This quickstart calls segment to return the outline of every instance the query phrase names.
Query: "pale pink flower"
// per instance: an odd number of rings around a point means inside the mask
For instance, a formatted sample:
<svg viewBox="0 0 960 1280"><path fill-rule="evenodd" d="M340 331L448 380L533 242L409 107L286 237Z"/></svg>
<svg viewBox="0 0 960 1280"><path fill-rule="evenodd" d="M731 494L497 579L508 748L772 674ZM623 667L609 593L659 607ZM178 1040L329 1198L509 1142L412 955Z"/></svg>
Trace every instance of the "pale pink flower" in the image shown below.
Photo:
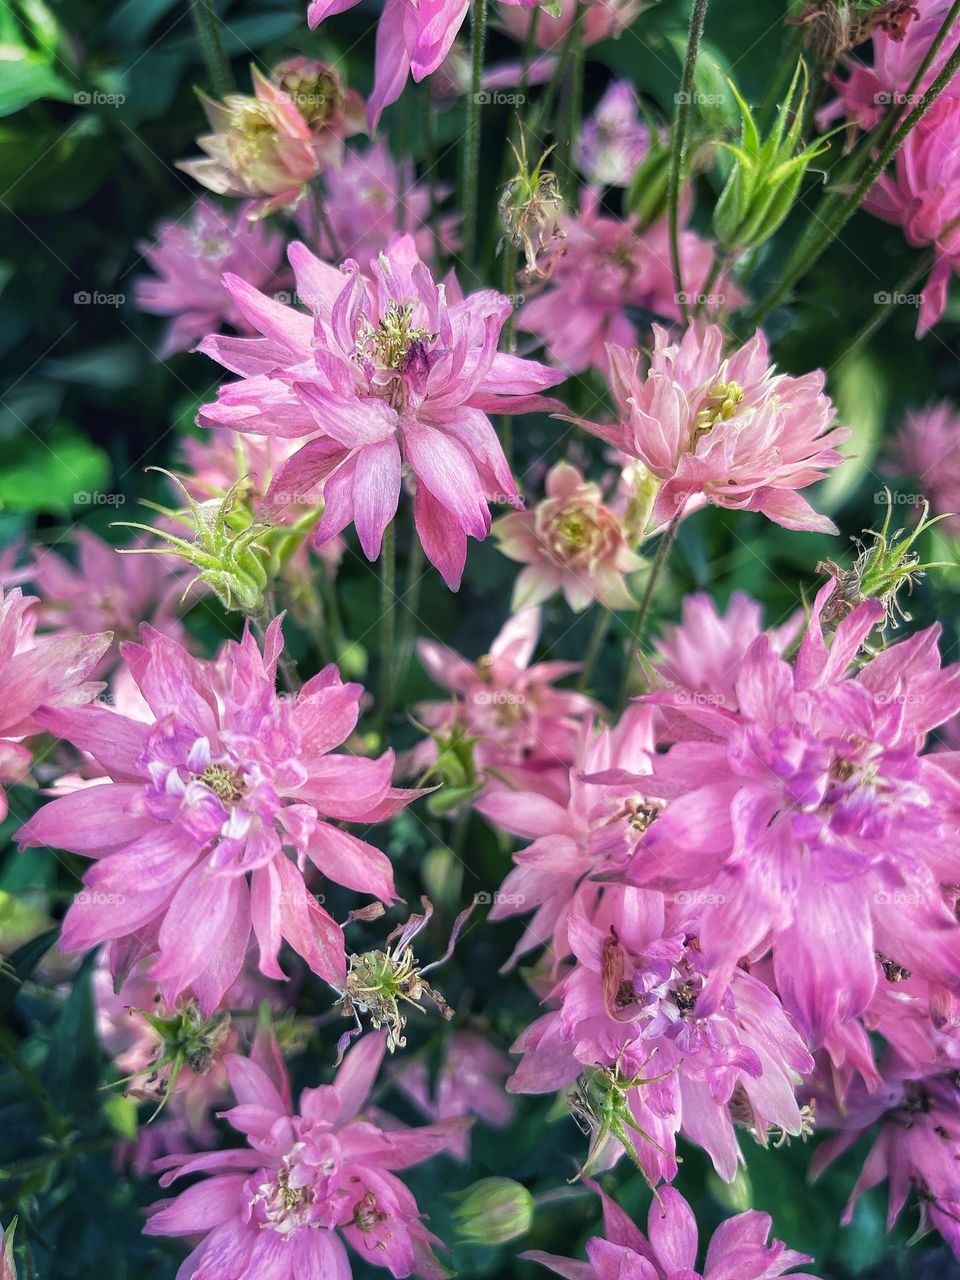
<svg viewBox="0 0 960 1280"><path fill-rule="evenodd" d="M496 351L499 335L512 307L508 299L487 289L464 298L452 276L439 286L418 256L411 236L393 237L368 280L351 261L339 272L296 243L289 250L300 298L311 306L312 316L278 304L232 276L226 284L246 316L265 336L259 341L209 337L200 348L244 378L221 388L217 402L201 408L201 421L242 431L291 438L320 436L305 444L275 476L271 491L278 511L322 481L325 509L317 529L318 543L335 536L353 521L367 558L377 558L384 530L397 512L404 463L415 476L414 520L425 551L453 590L460 585L468 536L483 539L491 527L488 501L519 502L515 483L488 413L522 413L553 405L537 393L562 379L548 366Z"/></svg>
<svg viewBox="0 0 960 1280"><path fill-rule="evenodd" d="M646 1236L623 1211L601 1191L604 1215L604 1237L592 1237L586 1247L588 1262L582 1263L534 1250L521 1256L541 1264L569 1280L772 1280L792 1271L791 1280L817 1280L808 1273L792 1272L793 1268L813 1259L789 1249L779 1240L767 1243L773 1220L767 1214L751 1210L723 1221L714 1233L708 1245L702 1273L696 1270L699 1231L691 1208L675 1188L663 1188L649 1210Z"/></svg>
<svg viewBox="0 0 960 1280"><path fill-rule="evenodd" d="M649 128L639 120L638 98L632 85L624 81L612 81L591 116L583 123L575 150L576 163L589 182L597 186L629 187L638 166L650 148Z"/></svg>
<svg viewBox="0 0 960 1280"><path fill-rule="evenodd" d="M572 375L592 367L604 372L608 370L607 345L637 346L641 332L631 312L638 309L676 322L682 317L671 265L668 227L665 219L639 232L635 220L614 218L601 213L599 192L586 188L582 195L579 216L561 219L566 238L544 290L526 301L519 312L518 328L535 335L545 346L550 360ZM698 294L707 280L713 256L712 245L691 230L680 231L680 249L685 288L692 296ZM734 307L742 297L727 280L720 280L715 292L719 306Z"/></svg>
<svg viewBox="0 0 960 1280"><path fill-rule="evenodd" d="M897 439L899 458L907 472L916 480L935 514L951 517L943 523L954 533L960 532L960 413L950 401L941 401L922 410L909 412Z"/></svg>
<svg viewBox="0 0 960 1280"><path fill-rule="evenodd" d="M492 530L504 555L527 566L515 580L511 608L516 610L539 604L561 590L570 608L578 612L596 600L609 609L631 608L635 602L625 582L625 575L640 569L645 562L630 549L621 518L603 502L599 486L584 479L576 468L563 461L552 468L545 480L546 497L530 511L512 513L496 521Z"/></svg>
<svg viewBox="0 0 960 1280"><path fill-rule="evenodd" d="M103 684L87 682L113 639L109 633L83 635L71 633L52 636L36 636L36 597L25 597L19 587L0 593L0 820L6 817L9 807L3 784L20 781L27 775L32 757L29 747L21 741L26 736L42 732L44 728L42 707L73 707L90 700L104 688Z"/></svg>
<svg viewBox="0 0 960 1280"><path fill-rule="evenodd" d="M342 684L336 667L325 668L292 697L278 697L274 683L282 642L279 618L269 625L263 654L247 630L241 643L228 642L214 663L194 659L177 643L144 626L142 645L125 644L122 653L154 716L148 724L102 708L44 709L37 721L92 756L111 781L58 798L39 811L19 832L20 843L67 849L96 859L64 921L60 944L68 951L82 951L107 940L114 973L142 955L158 957L150 973L170 1006L190 986L206 1016L215 1010L243 967L252 930L259 944L260 970L267 978L284 979L277 958L283 938L328 982L343 983L345 959L342 931L308 888L303 875L310 863L333 881L390 902L395 896L391 863L383 853L336 825L347 820L373 824L398 812L415 794L392 789L393 753L369 759L333 753L357 725L362 687Z"/></svg>
<svg viewBox="0 0 960 1280"><path fill-rule="evenodd" d="M587 46L609 38L615 38L632 25L635 19L648 5L646 0L586 0L583 6L583 41ZM539 7L534 28L534 40L541 49L560 51L578 11L577 0L558 0L556 15ZM500 23L518 40L525 43L530 25L530 16L528 7L508 7L500 12Z"/></svg>
<svg viewBox="0 0 960 1280"><path fill-rule="evenodd" d="M163 222L158 226L156 242L142 242L137 249L157 275L136 281L136 302L141 311L173 318L158 352L160 359L189 348L207 334L226 325L246 334L252 331L224 287L223 274L228 271L271 293L285 282L282 235L247 217L247 205L230 215L204 198L195 203L188 218Z"/></svg>
<svg viewBox="0 0 960 1280"><path fill-rule="evenodd" d="M533 608L516 613L503 627L485 655L473 662L437 641L421 638L416 645L421 664L434 683L452 692L452 701L419 703L415 711L425 725L440 736L456 730L478 739L474 754L481 777L489 767L532 789L565 786L567 767L572 761L583 715L594 711L593 701L577 691L554 688L555 682L579 670L579 664L557 660L532 663L540 631L541 611ZM422 769L436 761L437 748L430 739L414 753L415 764Z"/></svg>
<svg viewBox="0 0 960 1280"><path fill-rule="evenodd" d="M385 1032L364 1037L346 1056L332 1084L303 1090L294 1112L287 1073L275 1044L259 1045L251 1059L230 1055L225 1064L238 1105L224 1114L230 1125L246 1137L249 1146L163 1160L162 1186L199 1171L211 1175L154 1208L144 1231L150 1235L204 1237L181 1267L176 1280L303 1280L310 1275L331 1280L350 1280L351 1268L344 1241L366 1262L387 1268L395 1278L417 1275L425 1280L441 1280L447 1274L434 1257L430 1246L438 1242L423 1225L414 1197L395 1173L453 1147L465 1121L457 1119L411 1129L392 1121L388 1130L363 1114L385 1052Z"/></svg>
<svg viewBox="0 0 960 1280"><path fill-rule="evenodd" d="M287 94L306 122L313 140L315 154L320 165L325 169L336 169L343 161L345 139L365 130L364 102L360 94L345 87L338 72L331 65L315 59L299 55L284 61L273 68L269 79L283 92Z"/></svg>
<svg viewBox="0 0 960 1280"><path fill-rule="evenodd" d="M580 423L627 455L637 459L661 482L653 508L653 523L663 523L708 503L733 509L759 511L786 528L836 532L832 521L816 513L798 490L812 484L843 459L835 448L849 433L843 428L832 428L834 405L823 392L824 374L819 371L796 377L778 374L770 362L766 337L759 331L742 347L725 356L723 333L719 327L690 325L677 343L659 326L654 326L655 345L645 377L639 371L639 351L609 348L612 389L620 417L614 425Z"/></svg>
<svg viewBox="0 0 960 1280"><path fill-rule="evenodd" d="M311 128L289 94L252 67L254 95L229 94L221 104L201 94L201 103L213 132L197 138L204 157L178 163L178 167L216 194L256 200L246 216L260 217L285 206L297 203L322 167Z"/></svg>

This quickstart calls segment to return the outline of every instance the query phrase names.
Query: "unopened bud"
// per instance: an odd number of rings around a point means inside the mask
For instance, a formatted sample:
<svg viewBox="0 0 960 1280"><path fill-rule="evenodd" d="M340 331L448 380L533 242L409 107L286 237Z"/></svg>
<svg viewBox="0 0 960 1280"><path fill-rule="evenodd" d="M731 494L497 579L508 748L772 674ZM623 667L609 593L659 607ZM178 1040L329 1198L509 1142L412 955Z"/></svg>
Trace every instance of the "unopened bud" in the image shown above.
<svg viewBox="0 0 960 1280"><path fill-rule="evenodd" d="M651 130L649 150L635 171L627 193L626 202L629 212L636 217L640 229L646 228L662 219L667 212L668 188L670 165L670 151L659 131Z"/></svg>
<svg viewBox="0 0 960 1280"><path fill-rule="evenodd" d="M505 1177L489 1177L475 1183L457 1196L458 1204L453 1216L457 1233L464 1242L479 1244L501 1244L527 1234L532 1222L534 1209L533 1198L529 1190L519 1183Z"/></svg>

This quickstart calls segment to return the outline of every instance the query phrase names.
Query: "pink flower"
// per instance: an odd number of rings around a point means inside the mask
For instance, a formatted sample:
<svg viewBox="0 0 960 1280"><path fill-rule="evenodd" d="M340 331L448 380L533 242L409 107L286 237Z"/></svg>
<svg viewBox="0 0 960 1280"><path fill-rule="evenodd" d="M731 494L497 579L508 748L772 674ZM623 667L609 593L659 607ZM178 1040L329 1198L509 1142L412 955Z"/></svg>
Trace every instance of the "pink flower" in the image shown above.
<svg viewBox="0 0 960 1280"><path fill-rule="evenodd" d="M609 38L615 38L631 26L637 16L648 6L645 0L585 0L583 18L583 40L587 46ZM556 15L542 7L538 11L533 38L542 49L560 50L577 13L577 0L558 0ZM526 40L531 17L525 7L507 7L501 14L501 21L514 37L522 42Z"/></svg>
<svg viewBox="0 0 960 1280"><path fill-rule="evenodd" d="M55 636L35 636L37 597L25 597L19 587L0 592L0 821L7 816L9 806L2 784L21 781L28 773L32 757L30 749L20 739L45 729L43 707L72 707L90 700L104 688L103 683L87 683L87 677L95 670L113 638L109 633L86 635L67 633Z"/></svg>
<svg viewBox="0 0 960 1280"><path fill-rule="evenodd" d="M521 413L552 404L536 394L562 377L547 366L496 351L499 334L511 308L507 298L486 289L464 299L452 277L439 287L420 259L410 235L392 238L369 280L351 260L339 271L319 261L300 243L289 248L300 297L311 306L311 317L274 302L233 276L226 283L238 306L265 337L251 342L211 337L200 348L244 378L220 389L218 402L202 407L201 422L290 438L322 435L303 446L277 474L271 490L279 510L322 480L325 511L317 529L317 542L332 538L354 521L365 554L373 560L379 553L383 532L397 511L404 462L415 476L414 520L425 551L453 590L460 585L468 535L482 540L491 527L488 500L518 502L517 489L488 413Z"/></svg>
<svg viewBox="0 0 960 1280"><path fill-rule="evenodd" d="M165 1187L178 1178L198 1172L213 1174L155 1207L144 1231L149 1235L204 1237L181 1267L176 1280L299 1280L308 1276L350 1280L351 1270L344 1240L367 1262L387 1268L394 1277L420 1276L427 1280L441 1280L446 1273L433 1256L431 1245L438 1242L424 1227L412 1194L394 1173L451 1148L464 1124L461 1119L410 1129L392 1121L389 1130L361 1116L385 1052L385 1034L365 1036L346 1056L332 1084L306 1089L300 1095L299 1112L293 1111L287 1074L275 1045L260 1045L251 1059L230 1055L225 1064L238 1105L224 1114L229 1123L247 1138L248 1147L216 1151L197 1156L173 1156L159 1163L168 1170L160 1181Z"/></svg>
<svg viewBox="0 0 960 1280"><path fill-rule="evenodd" d="M898 453L904 467L919 483L935 514L951 516L944 523L954 533L960 531L960 414L949 401L942 401L923 410L907 413L905 425L898 434Z"/></svg>
<svg viewBox="0 0 960 1280"><path fill-rule="evenodd" d="M546 478L546 498L531 511L513 513L499 519L492 528L503 554L527 566L516 579L511 607L515 610L540 604L560 589L572 610L580 611L596 600L609 609L633 608L634 602L623 576L640 569L644 562L628 545L622 521L603 501L598 485L585 481L576 468L563 461L551 469Z"/></svg>
<svg viewBox="0 0 960 1280"><path fill-rule="evenodd" d="M959 929L950 897L940 886L960 883L954 808L960 798L954 753L920 754L928 733L960 707L960 668L941 670L934 627L886 649L853 673L847 669L884 611L876 600L859 606L838 625L828 649L819 618L833 586L829 582L819 594L792 668L765 635L754 641L742 662L735 689L737 711L665 694L652 695L687 722L688 738L654 760L651 785L669 802L634 853L630 879L664 889L703 890L714 898L704 909L698 935L712 982L721 985L739 960L772 949L776 985L785 1006L813 1045L867 1009L883 973L878 953L936 987L960 991Z"/></svg>
<svg viewBox="0 0 960 1280"><path fill-rule="evenodd" d="M628 347L638 344L640 331L630 312L636 308L677 321L681 317L671 266L668 228L665 219L638 233L634 221L609 217L600 212L599 193L588 188L582 193L579 217L562 220L566 238L545 290L525 303L519 314L518 327L537 336L545 345L550 359L572 375L591 367L607 372L607 343ZM685 286L693 296L706 282L713 256L711 245L692 231L683 230L679 239ZM730 283L717 284L717 296L731 307L741 298Z"/></svg>
<svg viewBox="0 0 960 1280"><path fill-rule="evenodd" d="M792 1250L779 1241L767 1242L772 1224L770 1217L753 1209L725 1220L716 1230L707 1248L703 1272L697 1271L698 1229L692 1210L678 1191L667 1186L650 1206L645 1236L618 1206L602 1193L605 1236L589 1239L586 1248L588 1263L575 1262L539 1251L531 1251L521 1256L541 1264L569 1280L771 1280L812 1259ZM792 1280L817 1280L809 1274L793 1272Z"/></svg>
<svg viewBox="0 0 960 1280"><path fill-rule="evenodd" d="M249 220L246 205L230 216L206 199L197 200L188 219L160 223L155 243L141 243L137 248L156 273L156 277L141 277L136 284L136 302L142 311L173 318L158 354L162 358L191 347L208 333L227 324L248 334L251 330L224 287L222 277L228 271L248 281L252 285L272 292L283 283L282 264L283 236Z"/></svg>
<svg viewBox="0 0 960 1280"><path fill-rule="evenodd" d="M666 629L655 645L656 658L654 668L670 687L713 705L721 705L735 711L737 705L736 685L744 658L755 640L763 633L761 606L744 593L736 592L731 596L725 615L721 615L711 597L703 592L688 596L682 602L682 623ZM798 614L781 626L768 632L775 653L782 653L798 633L803 622L803 614Z"/></svg>
<svg viewBox="0 0 960 1280"><path fill-rule="evenodd" d="M632 85L624 81L612 81L592 114L583 124L576 148L576 163L591 184L598 186L628 187L638 166L649 149L649 129L639 120L637 95Z"/></svg>
<svg viewBox="0 0 960 1280"><path fill-rule="evenodd" d="M332 261L345 257L355 259L366 274L373 271L385 244L397 233L407 233L413 237L419 255L426 263L435 262L440 250L450 254L458 247L456 227L460 214L450 213L434 218L430 191L427 185L416 180L412 161L407 157L396 159L391 155L386 142L380 139L362 152L352 147L347 148L342 166L326 175L324 207L335 237L336 245L332 245L324 227L320 227L319 256ZM306 237L312 234L310 210L302 204L297 214L298 222ZM433 197L444 198L448 189L436 184Z"/></svg>
<svg viewBox="0 0 960 1280"><path fill-rule="evenodd" d="M367 110L371 127L375 127L384 108L399 99L410 75L417 84L436 71L447 56L464 21L469 7L468 0L386 0L377 25L374 88L368 102ZM309 0L308 24L313 30L326 18L352 8L359 0ZM533 7L534 0L502 0L509 6L521 6L527 10Z"/></svg>
<svg viewBox="0 0 960 1280"><path fill-rule="evenodd" d="M37 721L94 757L111 781L58 798L37 813L19 833L20 843L68 849L96 859L64 921L61 943L67 951L82 951L108 940L113 972L144 955L158 956L150 974L170 1006L190 986L205 1016L214 1011L242 969L252 929L259 946L261 972L272 979L284 979L276 957L285 938L317 974L338 985L346 973L342 931L306 886L304 874L308 861L337 883L388 902L395 897L391 864L383 853L337 826L342 821L377 822L396 813L413 795L392 789L393 754L374 760L332 753L357 725L362 687L342 684L336 668L330 666L308 681L295 697L278 698L274 681L282 642L278 618L269 626L263 655L247 630L241 643L227 642L215 663L192 658L179 644L144 626L142 645L125 644L122 653L153 715L149 723L128 719L104 708L44 709Z"/></svg>
<svg viewBox="0 0 960 1280"><path fill-rule="evenodd" d="M72 535L78 558L75 566L62 556L47 548L35 548L30 578L42 595L37 611L38 622L44 629L60 631L112 631L115 643L137 638L140 622L147 621L157 630L179 639L183 638L183 628L178 616L178 605L187 583L183 575L160 569L148 557L122 553L89 530L81 527Z"/></svg>
<svg viewBox="0 0 960 1280"><path fill-rule="evenodd" d="M346 88L334 66L300 55L286 60L273 68L270 79L292 102L306 122L313 140L315 155L321 167L335 169L343 162L345 138L364 131L365 124L363 99L357 92Z"/></svg>
<svg viewBox="0 0 960 1280"><path fill-rule="evenodd" d="M478 770L495 769L528 788L550 787L557 779L565 786L567 766L572 761L583 715L594 710L593 701L578 692L553 687L556 681L578 670L578 664L555 660L531 664L540 632L540 611L532 608L517 613L504 626L484 656L473 662L434 640L420 639L416 648L422 665L434 683L453 692L453 701L420 703L416 713L431 730L443 735L458 725L466 736L477 737L476 758ZM434 762L437 750L430 740L415 755L415 763L422 768Z"/></svg>
<svg viewBox="0 0 960 1280"><path fill-rule="evenodd" d="M798 1135L804 1123L794 1093L795 1074L810 1074L814 1064L777 998L762 981L737 968L719 998L700 1002L709 975L698 948L688 941L696 937L701 895L683 892L666 899L660 894L607 885L594 905L581 893L565 926L575 962L544 1002L555 1007L522 1033L512 1050L525 1054L507 1088L518 1093L552 1092L601 1067L618 1071L623 1079L646 1078L649 1082L629 1090L629 1102L635 1121L654 1141L636 1140L635 1151L651 1182L676 1176L675 1139L678 1130L708 1152L720 1176L731 1181L742 1162L731 1111L765 1143L768 1130ZM615 1143L607 1162L621 1154Z"/></svg>
<svg viewBox="0 0 960 1280"><path fill-rule="evenodd" d="M322 170L312 130L290 95L253 67L251 72L255 96L230 94L221 104L201 94L201 103L213 132L197 139L204 156L177 165L214 194L256 199L247 216L259 217L300 200L308 183Z"/></svg>
<svg viewBox="0 0 960 1280"><path fill-rule="evenodd" d="M591 423L580 424L643 464L661 483L653 508L653 523L662 523L707 503L739 510L757 510L786 528L836 532L832 522L817 513L797 491L815 482L843 459L835 448L848 434L844 428L829 429L835 413L831 400L823 393L824 375L820 371L797 378L777 373L770 363L766 339L760 331L741 348L724 357L724 336L719 327L690 325L679 342L672 344L666 331L654 325L655 344L646 377L639 376L639 352L610 347L611 383L621 420L612 427Z"/></svg>

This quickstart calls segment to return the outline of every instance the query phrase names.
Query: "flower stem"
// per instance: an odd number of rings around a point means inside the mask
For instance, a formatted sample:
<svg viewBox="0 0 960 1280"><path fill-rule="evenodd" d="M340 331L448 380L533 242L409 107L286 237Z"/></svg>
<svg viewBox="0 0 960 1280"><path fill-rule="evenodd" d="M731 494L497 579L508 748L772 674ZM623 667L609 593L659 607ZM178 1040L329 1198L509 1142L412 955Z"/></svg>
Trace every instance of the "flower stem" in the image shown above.
<svg viewBox="0 0 960 1280"><path fill-rule="evenodd" d="M891 316L896 305L898 296L909 293L929 273L934 263L934 255L930 253L922 254L886 295L887 300L877 305L873 312L846 349L845 354L853 351L867 342Z"/></svg>
<svg viewBox="0 0 960 1280"><path fill-rule="evenodd" d="M677 98L677 109L673 123L671 141L671 160L668 181L668 210L671 262L677 299L684 323L688 320L689 314L684 294L679 244L679 202L685 166L690 103L692 97L696 65L704 26L708 0L694 0L690 22L686 57L681 80L681 88Z"/></svg>
<svg viewBox="0 0 960 1280"><path fill-rule="evenodd" d="M396 631L396 559L395 526L392 521L384 532L380 561L381 594L380 643L380 689L379 732L384 745L387 741L393 704L394 690Z"/></svg>
<svg viewBox="0 0 960 1280"><path fill-rule="evenodd" d="M598 612L585 655L582 669L577 685L579 691L585 691L589 686L593 671L609 629L613 616L609 609L602 607Z"/></svg>
<svg viewBox="0 0 960 1280"><path fill-rule="evenodd" d="M632 655L631 649L639 650L644 634L646 620L656 585L669 557L681 521L683 517L685 504L681 504L670 521L663 533L648 574L644 592L638 607L631 630L631 643L627 650L617 709L622 712L628 700Z"/></svg>
<svg viewBox="0 0 960 1280"><path fill-rule="evenodd" d="M221 99L236 89L235 83L222 40L219 20L212 0L190 0L191 14L212 90L217 97Z"/></svg>
<svg viewBox="0 0 960 1280"><path fill-rule="evenodd" d="M568 202L574 204L577 190L577 176L575 160L575 145L579 134L582 111L585 55L583 29L582 0L578 0L571 29L570 66L566 82L565 105L565 129L561 123L555 132L563 139L563 148L566 172L564 185Z"/></svg>
<svg viewBox="0 0 960 1280"><path fill-rule="evenodd" d="M893 159L908 135L934 103L960 67L960 41L927 91L920 96L915 106L893 129L891 124L867 142L869 163L850 193L845 196L835 191L825 197L798 243L786 267L751 319L758 325L788 294L838 235L868 194L879 177ZM941 46L951 24L960 13L960 0L955 1L934 42L936 47ZM916 75L907 99L917 96L913 91L919 81ZM846 189L849 183L843 180L841 188ZM929 55L931 62L936 51Z"/></svg>
<svg viewBox="0 0 960 1280"><path fill-rule="evenodd" d="M482 77L487 19L487 0L471 0L471 37L472 61L471 90L467 105L467 116L463 156L464 258L472 270L476 270L480 150L480 130L482 106Z"/></svg>

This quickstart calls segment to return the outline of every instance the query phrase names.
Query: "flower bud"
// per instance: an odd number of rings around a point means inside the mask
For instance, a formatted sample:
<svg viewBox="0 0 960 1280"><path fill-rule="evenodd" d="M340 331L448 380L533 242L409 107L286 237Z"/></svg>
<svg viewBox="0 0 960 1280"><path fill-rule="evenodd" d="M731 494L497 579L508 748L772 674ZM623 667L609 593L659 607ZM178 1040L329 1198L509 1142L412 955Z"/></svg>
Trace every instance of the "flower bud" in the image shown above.
<svg viewBox="0 0 960 1280"><path fill-rule="evenodd" d="M2 1255L0 1255L0 1280L17 1280L17 1271L13 1248L14 1235L17 1224L17 1218L13 1218L8 1228L3 1232L2 1245Z"/></svg>
<svg viewBox="0 0 960 1280"><path fill-rule="evenodd" d="M481 1180L457 1195L458 1203L453 1215L458 1236L467 1243L482 1244L501 1244L526 1234L532 1223L534 1207L533 1198L529 1190L516 1181L502 1177L490 1177Z"/></svg>
<svg viewBox="0 0 960 1280"><path fill-rule="evenodd" d="M713 224L718 241L726 251L753 249L769 238L785 219L793 203L803 176L810 162L827 148L827 140L821 138L798 151L807 93L806 68L802 60L798 65L775 127L767 138L762 139L752 112L732 82L728 80L741 114L741 137L738 145L722 144L734 155L734 164L714 211Z"/></svg>
<svg viewBox="0 0 960 1280"><path fill-rule="evenodd" d="M670 150L660 131L651 129L649 147L645 156L635 171L627 192L626 202L628 211L636 217L639 229L643 230L662 219L667 212L668 188L670 165Z"/></svg>
<svg viewBox="0 0 960 1280"><path fill-rule="evenodd" d="M543 167L551 148L542 154L533 171L528 166L525 137L521 136L520 151L511 145L517 164L517 172L502 188L498 208L506 239L524 250L525 262L523 276L528 279L545 277L549 272L549 262L557 243L565 237L560 220L564 208L557 176Z"/></svg>

